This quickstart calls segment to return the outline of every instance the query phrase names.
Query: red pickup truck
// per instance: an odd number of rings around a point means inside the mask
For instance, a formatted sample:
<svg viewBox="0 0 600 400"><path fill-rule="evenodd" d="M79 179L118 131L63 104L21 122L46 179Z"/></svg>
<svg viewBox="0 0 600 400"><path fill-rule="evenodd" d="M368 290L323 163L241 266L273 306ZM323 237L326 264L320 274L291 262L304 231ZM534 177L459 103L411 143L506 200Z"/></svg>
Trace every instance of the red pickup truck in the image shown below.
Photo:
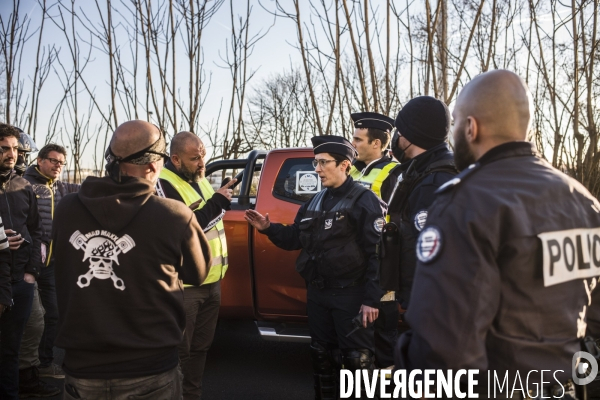
<svg viewBox="0 0 600 400"><path fill-rule="evenodd" d="M237 178L231 210L226 213L224 219L229 258L229 268L222 284L222 301L220 318L255 319L259 332L266 340L295 341L310 341L306 324L306 291L305 282L295 270L295 261L299 253L282 250L273 245L265 235L260 234L244 220L245 210L252 208L263 214L269 213L271 221L287 224L292 223L300 206L321 190L321 184L312 166L314 155L311 148L296 148L268 151L254 150L245 159L223 160L210 163L206 169L206 176L216 189L227 176Z"/></svg>

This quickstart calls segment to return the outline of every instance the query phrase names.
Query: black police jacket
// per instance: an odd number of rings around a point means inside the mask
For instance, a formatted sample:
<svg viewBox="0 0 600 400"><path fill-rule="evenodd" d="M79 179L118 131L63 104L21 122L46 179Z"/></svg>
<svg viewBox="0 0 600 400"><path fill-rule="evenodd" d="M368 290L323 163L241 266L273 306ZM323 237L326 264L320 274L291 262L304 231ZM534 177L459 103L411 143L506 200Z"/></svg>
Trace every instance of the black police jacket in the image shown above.
<svg viewBox="0 0 600 400"><path fill-rule="evenodd" d="M453 154L445 142L432 148L412 159L399 165L391 171L389 179L385 181L382 187L382 199L389 203L388 210L390 221L396 224L400 231L400 240L398 248L400 254L397 258L399 262L399 270L389 274L382 272L382 285L387 289L397 289L396 297L404 309L408 308L411 291L417 259L415 253L415 242L426 221L429 208L436 198L435 191L458 173L453 163ZM399 174L403 174L403 180L398 186L391 203L389 201ZM385 282L385 280L395 280L399 282Z"/></svg>
<svg viewBox="0 0 600 400"><path fill-rule="evenodd" d="M286 250L302 249L297 264L300 273L309 283L313 281L325 281L328 286L344 287L364 281L366 292L363 304L373 307L377 305L382 295L378 279L378 264L376 248L384 221L382 216L386 208L375 195L348 177L342 185L335 189L327 189L316 195L314 199L322 196L321 211L326 213L319 217L308 210L312 200L302 205L298 212L293 225L286 226L273 222L268 229L263 231L276 246ZM350 209L336 210L336 205L342 201L357 187L361 190Z"/></svg>
<svg viewBox="0 0 600 400"><path fill-rule="evenodd" d="M420 234L417 245L418 262L407 320L413 329L401 337L396 353L396 367L411 369L440 368L489 369L501 374L519 372L523 381L530 370L551 370L562 383L571 377L571 363L574 353L580 350L580 340L587 333L600 335L600 291L597 287L600 274L600 204L583 185L555 169L538 156L533 145L527 142L510 142L494 148L442 188L430 210L426 226ZM555 383L552 373L546 373L545 380ZM539 382L539 375L532 379Z"/></svg>

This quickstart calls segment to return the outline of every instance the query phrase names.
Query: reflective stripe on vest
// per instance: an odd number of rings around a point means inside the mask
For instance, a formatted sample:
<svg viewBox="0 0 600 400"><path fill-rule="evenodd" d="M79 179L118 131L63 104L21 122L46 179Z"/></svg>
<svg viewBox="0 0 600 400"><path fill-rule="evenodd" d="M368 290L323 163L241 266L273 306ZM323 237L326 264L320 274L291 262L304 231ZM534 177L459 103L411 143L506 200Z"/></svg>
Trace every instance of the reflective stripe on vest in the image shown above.
<svg viewBox="0 0 600 400"><path fill-rule="evenodd" d="M364 175L361 176L362 172L356 169L353 165L350 172L350 176L356 181L360 183L366 183L369 188L381 199L381 189L383 182L387 179L389 175L391 170L400 164L394 162L390 162L383 168L374 168L370 171L368 175L364 176ZM390 219L389 215L386 215L386 221L390 223Z"/></svg>
<svg viewBox="0 0 600 400"><path fill-rule="evenodd" d="M218 223L208 230L205 234L210 246L211 254L210 270L206 279L202 284L208 284L216 282L224 278L228 265L228 256L224 225L222 219ZM210 199L215 193L212 187L206 178L200 180L199 185L202 196L187 182L171 171L163 167L159 177L170 183L176 190L187 206L199 200L200 203L196 210L200 209L206 205L205 199ZM184 286L194 286L185 284Z"/></svg>
<svg viewBox="0 0 600 400"><path fill-rule="evenodd" d="M376 176L373 182L371 189L380 199L381 197L381 186L385 180L389 175L390 171L398 165L397 163L391 162L382 169L380 171Z"/></svg>

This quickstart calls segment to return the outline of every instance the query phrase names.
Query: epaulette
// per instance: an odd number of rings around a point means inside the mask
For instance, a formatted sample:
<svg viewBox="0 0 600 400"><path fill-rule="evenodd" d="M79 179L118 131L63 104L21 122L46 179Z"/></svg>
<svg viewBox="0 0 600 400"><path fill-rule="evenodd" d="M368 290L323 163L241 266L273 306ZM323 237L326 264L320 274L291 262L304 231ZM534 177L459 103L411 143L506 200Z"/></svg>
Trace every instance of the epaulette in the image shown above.
<svg viewBox="0 0 600 400"><path fill-rule="evenodd" d="M480 163L475 163L470 165L464 170L458 174L458 175L441 186L435 191L435 194L439 194L447 191L457 186L462 182L475 171L480 167Z"/></svg>

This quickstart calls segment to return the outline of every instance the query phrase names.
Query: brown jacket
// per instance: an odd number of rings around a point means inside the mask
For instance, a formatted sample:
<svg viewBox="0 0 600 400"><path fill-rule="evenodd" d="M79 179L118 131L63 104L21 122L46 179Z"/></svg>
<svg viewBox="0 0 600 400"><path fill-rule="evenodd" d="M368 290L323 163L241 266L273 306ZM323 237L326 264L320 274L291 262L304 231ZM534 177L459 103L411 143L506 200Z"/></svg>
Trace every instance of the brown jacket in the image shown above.
<svg viewBox="0 0 600 400"><path fill-rule="evenodd" d="M119 184L107 177L101 178L90 177L83 183L79 193L66 195L56 209L52 235L56 260L56 284L59 312L59 319L56 345L65 349L64 370L76 378L107 379L135 377L158 374L178 366L177 347L180 343L185 325L182 279L196 285L200 285L207 275L210 253L208 242L190 209L180 202L154 196L154 186L146 179L127 177Z"/></svg>

